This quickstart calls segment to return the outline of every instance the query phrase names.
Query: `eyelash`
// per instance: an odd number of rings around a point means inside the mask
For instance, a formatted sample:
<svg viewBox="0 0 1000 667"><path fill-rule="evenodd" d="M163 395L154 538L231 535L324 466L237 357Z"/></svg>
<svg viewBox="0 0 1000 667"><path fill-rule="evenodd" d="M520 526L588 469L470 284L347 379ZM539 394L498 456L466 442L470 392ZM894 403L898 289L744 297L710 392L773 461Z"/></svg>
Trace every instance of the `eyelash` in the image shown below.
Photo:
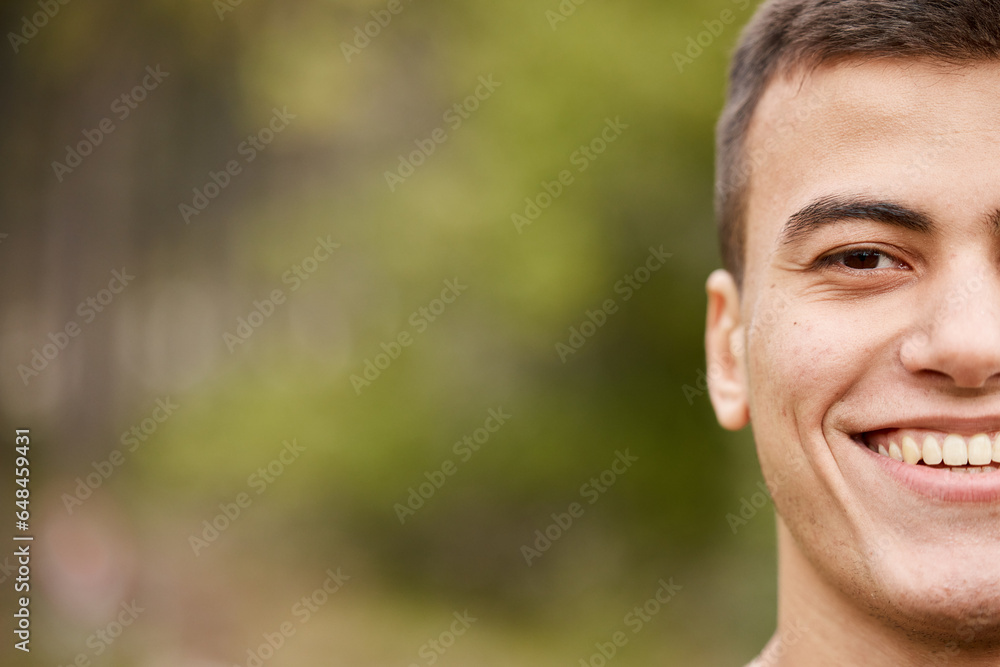
<svg viewBox="0 0 1000 667"><path fill-rule="evenodd" d="M842 262L849 256L864 253L871 253L887 259L894 263L896 268L908 268L905 263L900 260L895 256L877 247L873 247L861 246L839 251L819 258L816 262L816 268L838 268L849 271L861 273L885 270L877 268L865 269L858 269L845 266Z"/></svg>

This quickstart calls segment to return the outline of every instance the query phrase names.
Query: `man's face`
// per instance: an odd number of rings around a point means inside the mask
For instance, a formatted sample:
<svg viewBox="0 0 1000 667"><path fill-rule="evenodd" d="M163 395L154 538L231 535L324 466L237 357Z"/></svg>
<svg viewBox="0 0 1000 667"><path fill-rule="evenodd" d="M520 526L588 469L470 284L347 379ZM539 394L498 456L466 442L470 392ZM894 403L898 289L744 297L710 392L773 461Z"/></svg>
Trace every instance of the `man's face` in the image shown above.
<svg viewBox="0 0 1000 667"><path fill-rule="evenodd" d="M1000 419L1000 64L980 64L957 68L923 61L848 62L773 81L756 110L747 146L754 162L746 218L746 271L730 337L724 319L709 317L709 359L726 367L725 380L715 382L712 399L725 426L739 427L748 407L764 476L770 482L783 527L793 539L781 548L796 551L822 581L894 626L942 637L971 622L977 634L1000 622L1000 475L993 455ZM714 275L708 288L720 311L734 300ZM988 466L959 465L971 447L974 462L981 463L988 445ZM719 348L729 338L733 362Z"/></svg>

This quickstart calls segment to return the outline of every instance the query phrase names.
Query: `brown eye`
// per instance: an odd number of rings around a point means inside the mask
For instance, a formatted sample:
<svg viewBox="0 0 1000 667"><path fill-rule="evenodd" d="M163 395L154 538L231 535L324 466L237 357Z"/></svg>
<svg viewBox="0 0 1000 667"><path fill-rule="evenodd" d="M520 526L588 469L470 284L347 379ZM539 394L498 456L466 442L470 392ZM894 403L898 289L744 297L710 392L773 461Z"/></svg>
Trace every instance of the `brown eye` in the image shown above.
<svg viewBox="0 0 1000 667"><path fill-rule="evenodd" d="M817 260L817 267L824 268L836 268L865 272L874 270L893 269L908 269L909 267L894 256L880 249L872 247L856 247L827 255Z"/></svg>
<svg viewBox="0 0 1000 667"><path fill-rule="evenodd" d="M889 259L883 254L873 250L857 250L843 254L843 262L846 267L853 269L873 269L880 268L880 264L884 260Z"/></svg>

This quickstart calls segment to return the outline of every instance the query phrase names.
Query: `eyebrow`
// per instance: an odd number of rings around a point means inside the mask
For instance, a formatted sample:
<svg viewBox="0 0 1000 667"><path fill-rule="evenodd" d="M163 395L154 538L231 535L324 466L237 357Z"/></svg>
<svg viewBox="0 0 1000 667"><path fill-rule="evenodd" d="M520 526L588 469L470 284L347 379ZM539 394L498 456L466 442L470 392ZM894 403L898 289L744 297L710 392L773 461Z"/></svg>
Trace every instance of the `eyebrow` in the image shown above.
<svg viewBox="0 0 1000 667"><path fill-rule="evenodd" d="M814 200L791 215L785 223L780 239L781 245L794 243L813 233L825 225L850 220L865 220L878 222L922 233L930 233L934 228L933 222L928 215L893 202L853 196L833 195Z"/></svg>

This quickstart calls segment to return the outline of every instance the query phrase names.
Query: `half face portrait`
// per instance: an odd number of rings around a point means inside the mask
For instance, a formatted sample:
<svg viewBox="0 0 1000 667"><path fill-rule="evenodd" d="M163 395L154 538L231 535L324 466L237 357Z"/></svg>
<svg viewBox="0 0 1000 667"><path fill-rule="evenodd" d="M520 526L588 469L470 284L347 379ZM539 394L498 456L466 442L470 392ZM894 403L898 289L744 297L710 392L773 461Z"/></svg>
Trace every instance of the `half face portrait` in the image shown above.
<svg viewBox="0 0 1000 667"><path fill-rule="evenodd" d="M772 665L926 665L944 656L953 665L996 664L1000 652L1000 317L1000 3L778 0L764 4L746 30L733 60L727 104L718 125L716 201L724 268L709 276L706 342L712 403L720 425L730 430L751 426L762 472L773 497L778 523L778 629L762 656L782 643L782 633L795 621L810 629Z"/></svg>

